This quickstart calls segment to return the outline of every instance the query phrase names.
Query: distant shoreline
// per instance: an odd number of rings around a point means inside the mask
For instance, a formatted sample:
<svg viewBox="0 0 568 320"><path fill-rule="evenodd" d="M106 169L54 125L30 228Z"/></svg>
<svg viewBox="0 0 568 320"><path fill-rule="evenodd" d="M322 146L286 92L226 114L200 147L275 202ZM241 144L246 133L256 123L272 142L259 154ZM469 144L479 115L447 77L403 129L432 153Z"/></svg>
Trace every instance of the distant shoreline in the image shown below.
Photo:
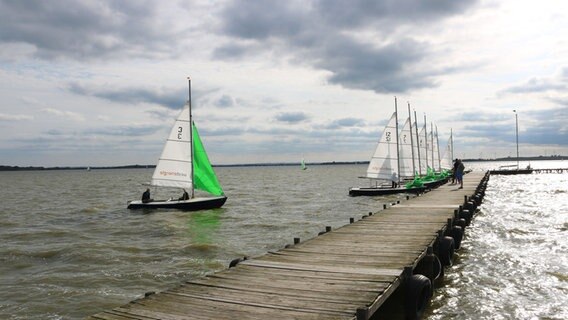
<svg viewBox="0 0 568 320"><path fill-rule="evenodd" d="M155 165L137 165L109 166L90 166L72 166L52 167L30 166L23 167L21 166L10 166L0 165L0 171L39 171L62 170L81 170L120 169L142 169L155 168ZM213 167L249 167L282 166L297 166L300 164L287 162L285 163L264 163L242 164L231 164L213 165ZM568 156L554 155L556 156L545 156L523 157L519 157L519 161L555 160L568 160ZM368 164L370 161L334 161L330 162L320 162L306 163L309 165L339 165L362 164ZM508 157L503 158L489 159L477 158L479 159L463 159L464 162L477 162L500 161L516 161L518 158Z"/></svg>

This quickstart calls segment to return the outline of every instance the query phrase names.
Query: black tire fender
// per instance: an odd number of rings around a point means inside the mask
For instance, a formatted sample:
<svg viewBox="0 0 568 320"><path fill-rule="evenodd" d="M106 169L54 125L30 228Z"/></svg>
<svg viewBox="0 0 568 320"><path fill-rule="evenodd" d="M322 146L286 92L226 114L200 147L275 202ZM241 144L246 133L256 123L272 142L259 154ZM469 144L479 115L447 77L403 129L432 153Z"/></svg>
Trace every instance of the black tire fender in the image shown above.
<svg viewBox="0 0 568 320"><path fill-rule="evenodd" d="M446 236L440 240L439 245L439 250L438 255L443 266L451 266L452 264L452 259L454 254L455 248L454 240L452 237Z"/></svg>
<svg viewBox="0 0 568 320"><path fill-rule="evenodd" d="M454 241L454 246L457 251L461 246L461 242L463 238L464 234L462 227L458 226L453 226L450 234Z"/></svg>
<svg viewBox="0 0 568 320"><path fill-rule="evenodd" d="M405 287L405 300L404 307L406 319L416 320L421 318L432 296L432 283L426 276L418 274L414 274L406 280Z"/></svg>

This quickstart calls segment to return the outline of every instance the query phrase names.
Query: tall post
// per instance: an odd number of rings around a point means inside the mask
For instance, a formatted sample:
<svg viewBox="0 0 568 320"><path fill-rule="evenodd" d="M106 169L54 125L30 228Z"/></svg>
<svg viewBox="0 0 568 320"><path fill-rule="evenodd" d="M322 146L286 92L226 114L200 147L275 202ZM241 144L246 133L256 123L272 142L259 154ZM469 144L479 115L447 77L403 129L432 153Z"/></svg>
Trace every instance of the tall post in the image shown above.
<svg viewBox="0 0 568 320"><path fill-rule="evenodd" d="M190 172L191 180L191 198L194 198L194 163L193 165L194 160L193 153L194 153L193 146L192 128L193 128L192 118L191 99L191 80L189 76L187 77L188 81L188 97L189 119L189 134L190 144L191 166Z"/></svg>
<svg viewBox="0 0 568 320"><path fill-rule="evenodd" d="M433 123L431 122L431 150L432 158L431 156L432 164L432 169L434 173L435 171L435 165L434 160L435 162L434 153L434 132Z"/></svg>
<svg viewBox="0 0 568 320"><path fill-rule="evenodd" d="M412 120L410 108L410 104L411 103L407 102L408 106L409 117L410 129L411 151L412 157L413 171L413 175L416 175L416 168L414 150L414 146L412 130Z"/></svg>
<svg viewBox="0 0 568 320"><path fill-rule="evenodd" d="M398 120L397 105L397 99L395 95L395 118L396 124L395 128L396 132L396 136L397 154L397 187L400 183L400 159L399 140Z"/></svg>
<svg viewBox="0 0 568 320"><path fill-rule="evenodd" d="M515 111L517 110L513 110L514 114L515 112L516 126L516 148L517 166L517 170L519 170L519 150L518 133L518 113Z"/></svg>
<svg viewBox="0 0 568 320"><path fill-rule="evenodd" d="M427 149L428 144L427 131L427 125L426 116L424 113L424 125L425 143L425 151L426 168L427 171L428 166L428 147ZM428 170L427 172L426 170L426 174L428 174Z"/></svg>
<svg viewBox="0 0 568 320"><path fill-rule="evenodd" d="M418 149L417 147L418 155L418 163L419 173L420 177L422 175L421 166L421 158L420 151L419 134L417 124L417 117L416 112L414 109L415 121L415 130L417 142Z"/></svg>
<svg viewBox="0 0 568 320"><path fill-rule="evenodd" d="M436 137L437 153L437 157L438 161L437 166L438 164L438 169L441 173L441 162L440 151L439 142L437 126L435 126L436 128Z"/></svg>

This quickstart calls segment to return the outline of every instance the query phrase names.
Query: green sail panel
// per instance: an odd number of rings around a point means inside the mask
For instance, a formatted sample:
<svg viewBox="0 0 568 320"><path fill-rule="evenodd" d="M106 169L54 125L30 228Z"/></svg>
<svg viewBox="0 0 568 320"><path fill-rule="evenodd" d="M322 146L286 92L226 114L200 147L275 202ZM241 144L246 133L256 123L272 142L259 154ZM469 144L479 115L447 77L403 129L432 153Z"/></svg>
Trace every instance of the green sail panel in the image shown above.
<svg viewBox="0 0 568 320"><path fill-rule="evenodd" d="M225 195L216 176L210 163L206 152L199 136L198 131L194 123L192 125L193 151L193 166L194 170L193 174L194 182L194 187L197 189L208 192L214 195Z"/></svg>

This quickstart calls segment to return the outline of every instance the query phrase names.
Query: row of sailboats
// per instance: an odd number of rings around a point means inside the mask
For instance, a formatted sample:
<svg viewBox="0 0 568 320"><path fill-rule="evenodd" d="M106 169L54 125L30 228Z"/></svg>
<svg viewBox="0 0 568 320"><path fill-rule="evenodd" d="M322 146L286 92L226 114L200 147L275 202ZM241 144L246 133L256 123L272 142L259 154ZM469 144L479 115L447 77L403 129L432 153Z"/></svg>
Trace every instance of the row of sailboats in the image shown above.
<svg viewBox="0 0 568 320"><path fill-rule="evenodd" d="M423 193L426 189L435 187L447 181L449 171L452 167L453 151L453 133L451 133L444 155L440 157L437 127L434 131L434 125L431 123L429 132L427 128L426 116L424 116L424 125L419 132L415 110L413 123L410 108L410 103L408 103L408 116L401 130L399 128L397 100L395 96L395 110L386 126L379 140L366 172L366 176L362 177L370 180L370 187L354 187L349 189L349 196L369 195L367 196L401 193Z"/></svg>
<svg viewBox="0 0 568 320"><path fill-rule="evenodd" d="M397 102L395 97L395 111L384 130L367 170L366 176L374 186L349 189L349 195L377 195L407 192L419 193L447 180L446 170L451 168L453 156L453 142L451 134L445 157L440 159L438 145L438 133L431 124L431 131L427 132L426 117L424 126L418 134L416 112L414 112L415 122L411 122L410 103L408 107L409 115L400 132L398 126ZM196 210L220 208L227 199L210 163L192 118L191 105L191 81L188 77L189 99L176 120L164 147L149 185L155 187L178 188L183 189L183 195L180 199L155 200L150 198L149 187L140 200L128 201L128 209L151 208L172 208L186 210ZM209 196L196 196L195 189L207 192ZM303 170L307 168L303 159L300 166ZM185 190L190 189L189 195ZM385 181L390 184L385 186Z"/></svg>

